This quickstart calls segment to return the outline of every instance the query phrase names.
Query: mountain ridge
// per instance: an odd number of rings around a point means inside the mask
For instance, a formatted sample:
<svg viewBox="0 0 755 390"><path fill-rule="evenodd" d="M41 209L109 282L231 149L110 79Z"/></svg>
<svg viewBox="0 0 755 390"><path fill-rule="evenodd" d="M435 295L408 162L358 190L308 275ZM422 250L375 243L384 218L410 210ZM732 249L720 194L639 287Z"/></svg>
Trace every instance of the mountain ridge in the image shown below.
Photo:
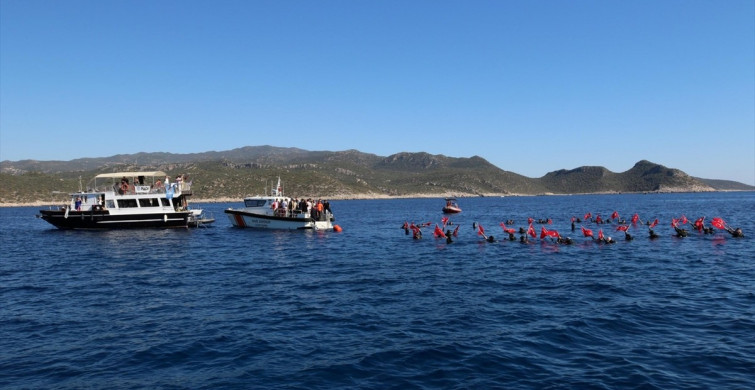
<svg viewBox="0 0 755 390"><path fill-rule="evenodd" d="M499 168L480 156L464 157L451 157L420 152L400 152L384 157L352 149L343 151L313 151L264 145L242 147L225 151L179 154L157 152L125 154L99 158L83 158L66 161L46 161L28 160L0 162L0 178L5 184L0 187L0 203L19 203L48 200L52 191L74 192L79 189L79 176L83 182L100 173L117 171L162 170L173 176L180 174L189 175L195 182L195 196L202 199L239 198L254 192L263 193L268 181L280 175L287 184L287 193L333 198L435 196L478 196L644 192L690 192L728 190L755 190L753 186L731 181L694 178L677 169L642 160L625 172L613 172L601 166L583 166L568 170L562 169L549 172L539 178L531 178Z"/></svg>

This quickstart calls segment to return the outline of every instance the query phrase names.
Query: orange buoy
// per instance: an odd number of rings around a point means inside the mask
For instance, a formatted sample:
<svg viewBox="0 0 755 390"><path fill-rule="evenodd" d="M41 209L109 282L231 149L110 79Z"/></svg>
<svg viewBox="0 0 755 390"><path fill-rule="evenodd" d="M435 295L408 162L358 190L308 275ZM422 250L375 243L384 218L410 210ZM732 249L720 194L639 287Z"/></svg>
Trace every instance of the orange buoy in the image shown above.
<svg viewBox="0 0 755 390"><path fill-rule="evenodd" d="M333 228L335 232L341 232L342 230L342 228L338 225L334 225Z"/></svg>

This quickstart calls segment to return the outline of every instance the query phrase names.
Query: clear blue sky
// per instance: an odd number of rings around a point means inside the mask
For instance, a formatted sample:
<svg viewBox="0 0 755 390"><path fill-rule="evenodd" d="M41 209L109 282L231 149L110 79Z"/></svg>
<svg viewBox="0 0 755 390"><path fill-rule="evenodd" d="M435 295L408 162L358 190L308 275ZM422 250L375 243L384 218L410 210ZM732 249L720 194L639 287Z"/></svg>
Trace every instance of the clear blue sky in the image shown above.
<svg viewBox="0 0 755 390"><path fill-rule="evenodd" d="M0 0L0 160L62 160L142 152L188 153L260 145L335 151L353 149L384 156L404 151L422 151L456 157L481 156L502 169L537 178L549 171L596 164L621 173L643 158L693 175L755 184L755 0L526 1L250 1Z"/></svg>

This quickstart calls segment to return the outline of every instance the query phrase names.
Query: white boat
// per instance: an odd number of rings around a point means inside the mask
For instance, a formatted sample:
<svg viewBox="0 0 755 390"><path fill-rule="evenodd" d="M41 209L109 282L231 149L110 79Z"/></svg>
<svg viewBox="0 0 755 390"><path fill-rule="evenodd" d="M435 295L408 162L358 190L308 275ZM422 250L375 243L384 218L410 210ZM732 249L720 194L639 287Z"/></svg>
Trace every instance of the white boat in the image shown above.
<svg viewBox="0 0 755 390"><path fill-rule="evenodd" d="M246 228L294 230L303 229L326 230L334 230L334 217L327 202L321 203L323 210L318 212L318 203L313 203L311 210L291 198L284 195L279 177L277 186L272 190L270 195L244 197L244 208L229 208L224 211L228 216L234 227ZM280 207L284 203L287 207ZM290 207L292 200L294 205ZM335 230L339 229L336 224Z"/></svg>
<svg viewBox="0 0 755 390"><path fill-rule="evenodd" d="M146 171L142 172L126 172L106 173L95 176L86 190L70 193L70 199L67 205L40 211L38 217L61 229L101 229L124 228L167 228L200 226L214 222L214 219L205 217L201 209L191 209L188 200L192 194L190 182L178 182L167 185L160 180L167 177L163 171Z"/></svg>

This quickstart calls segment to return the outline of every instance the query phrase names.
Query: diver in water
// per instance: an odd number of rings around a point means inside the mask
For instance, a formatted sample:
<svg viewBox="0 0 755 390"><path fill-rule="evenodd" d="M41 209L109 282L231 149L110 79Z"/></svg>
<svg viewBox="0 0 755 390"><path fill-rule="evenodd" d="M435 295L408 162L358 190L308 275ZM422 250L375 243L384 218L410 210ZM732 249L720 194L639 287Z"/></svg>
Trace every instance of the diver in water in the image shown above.
<svg viewBox="0 0 755 390"><path fill-rule="evenodd" d="M727 226L726 230L732 235L732 237L741 238L745 237L744 236L742 229L738 227L734 229L730 228Z"/></svg>
<svg viewBox="0 0 755 390"><path fill-rule="evenodd" d="M686 229L683 229L678 227L674 225L675 226L673 226L676 232L676 237L682 238L683 237L687 237L688 235L688 233Z"/></svg>

